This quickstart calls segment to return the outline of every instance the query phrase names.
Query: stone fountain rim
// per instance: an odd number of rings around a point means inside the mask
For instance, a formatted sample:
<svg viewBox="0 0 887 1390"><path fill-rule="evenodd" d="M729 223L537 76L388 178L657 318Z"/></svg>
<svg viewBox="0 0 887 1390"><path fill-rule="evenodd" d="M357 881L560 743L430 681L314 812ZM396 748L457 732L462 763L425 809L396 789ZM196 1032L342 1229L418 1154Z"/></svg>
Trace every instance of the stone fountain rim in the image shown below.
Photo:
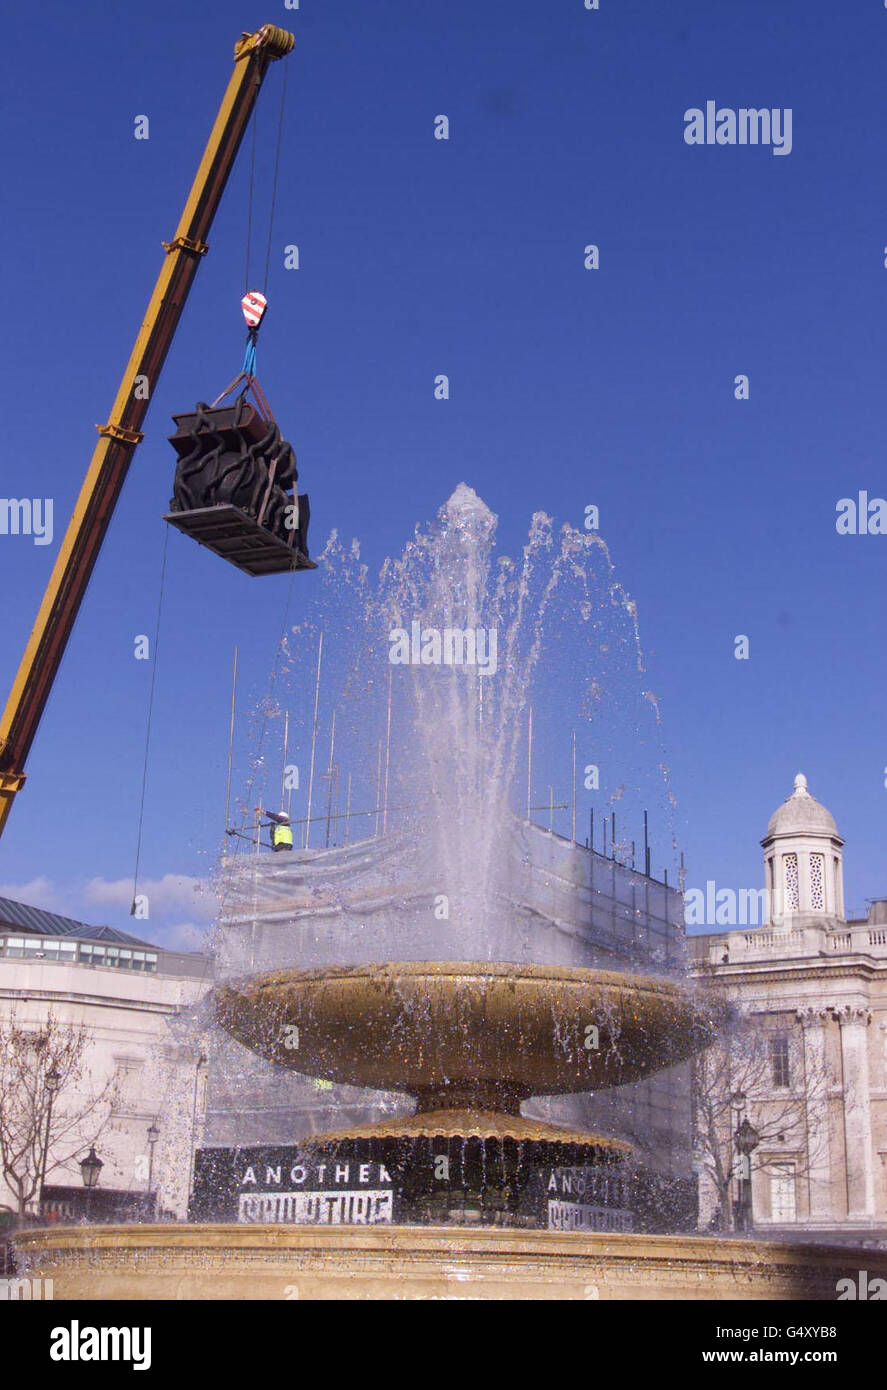
<svg viewBox="0 0 887 1390"><path fill-rule="evenodd" d="M515 1228L407 1225L338 1226L279 1223L182 1222L34 1227L16 1233L15 1245L22 1252L77 1250L95 1258L108 1251L220 1247L236 1256L238 1250L278 1248L380 1250L405 1242L417 1253L442 1250L451 1257L455 1238L462 1254L493 1252L506 1244L509 1254L551 1255L576 1252L635 1264L641 1255L650 1262L701 1264L716 1256L727 1259L735 1272L758 1269L765 1258L791 1269L825 1266L851 1272L863 1267L860 1261L870 1260L869 1268L887 1269L887 1252L864 1246L770 1239L760 1231L742 1239L734 1234L552 1231Z"/></svg>
<svg viewBox="0 0 887 1390"><path fill-rule="evenodd" d="M329 965L308 968L286 967L239 976L217 986L220 992L246 986L259 990L290 984L321 984L327 981L368 979L393 982L398 979L447 978L491 979L497 982L546 981L563 985L595 986L634 994L649 993L660 997L670 995L689 1000L696 992L691 981L680 978L583 967L533 964L521 962L459 961L387 961L352 965Z"/></svg>

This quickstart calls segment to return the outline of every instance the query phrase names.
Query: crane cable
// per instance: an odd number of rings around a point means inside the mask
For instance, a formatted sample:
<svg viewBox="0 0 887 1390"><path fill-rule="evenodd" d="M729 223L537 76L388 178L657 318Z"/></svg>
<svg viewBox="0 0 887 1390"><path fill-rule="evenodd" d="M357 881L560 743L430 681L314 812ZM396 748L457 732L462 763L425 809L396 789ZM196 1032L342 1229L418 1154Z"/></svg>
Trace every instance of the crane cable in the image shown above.
<svg viewBox="0 0 887 1390"><path fill-rule="evenodd" d="M284 119L284 115L287 87L288 67L284 64L280 103L271 200L269 219L268 235L263 283L263 291L267 292L272 244L272 238L275 214Z"/></svg>
<svg viewBox="0 0 887 1390"><path fill-rule="evenodd" d="M275 691L280 673L280 665L288 635L287 627L296 571L292 571L289 576L280 634L276 647L275 656L269 676L266 696L261 705L262 713L258 736L256 752L247 782L245 799L241 802L242 808L240 827L228 831L229 834L242 835L251 813L245 800L252 800L259 770L267 777L267 770L264 766L262 753L269 720L269 710ZM236 854L242 853L242 847L238 844L235 849ZM264 794L265 784L264 779L261 784L261 793Z"/></svg>
<svg viewBox="0 0 887 1390"><path fill-rule="evenodd" d="M133 880L133 898L130 911L130 916L137 916L138 881L141 853L151 731L158 657L160 628L165 581L169 527L165 525L161 562L158 599L151 661L152 665L148 704L140 798L135 865Z"/></svg>
<svg viewBox="0 0 887 1390"><path fill-rule="evenodd" d="M131 915L135 916L143 829L160 626L164 591L169 527L164 529L164 536L157 610L143 762ZM267 289L276 205L286 97L287 71L285 66L281 93L263 282L263 290ZM249 294L249 286L257 140L257 108L254 108L252 122L246 238L244 289ZM281 633L269 682L268 701L277 679L280 659L284 642L293 588L294 571L287 588ZM247 375L247 390L255 375L257 328L249 330L242 372ZM264 741L268 715L266 701L259 738L260 750Z"/></svg>
<svg viewBox="0 0 887 1390"><path fill-rule="evenodd" d="M132 900L130 915L136 916L150 749L160 631L165 582L169 528L165 526L162 552L147 715L141 783ZM263 290L267 288L269 273L283 131L287 72L285 66L281 93L263 282ZM249 284L257 140L257 108L254 108L252 122L244 279L245 293L249 293ZM282 630L269 686L269 698L277 677L281 651L285 637L294 575L291 574L286 597ZM257 328L249 331L243 370L247 373L249 386L255 375ZM264 741L267 713L265 709L259 745Z"/></svg>
<svg viewBox="0 0 887 1390"><path fill-rule="evenodd" d="M262 286L263 293L267 291L279 176L287 85L288 68L284 66L280 101L265 262ZM269 680L267 693L262 709L262 716L258 738L257 767L261 765L263 747L269 718L268 707L278 680L280 661L287 635L287 627L295 574L291 571L286 594L280 635ZM250 174L250 202L247 225L246 272L245 293L249 292L250 243L252 223L252 206L254 199L256 135L256 117L254 111L253 122ZM242 373L248 377L244 392L254 383L258 326L248 332ZM250 812L247 808L243 813L239 829L228 831L236 836L242 835ZM252 801L252 791L256 778L256 767L251 771L247 784L247 798ZM243 852L238 843L235 853Z"/></svg>
<svg viewBox="0 0 887 1390"><path fill-rule="evenodd" d="M278 187L287 85L288 69L284 67L281 91L273 172L267 242L262 287L263 296L267 293ZM257 107L253 113L252 124L246 240L244 291L245 296L250 293L250 271L253 213L255 198L255 176L257 141ZM246 346L241 371L247 382L245 392L256 375L256 351L259 323L248 329Z"/></svg>
<svg viewBox="0 0 887 1390"><path fill-rule="evenodd" d="M249 178L249 190L247 206L247 219L245 265L244 293L249 292L249 280L252 222L252 218L254 199L256 149L257 133L257 107L254 107L252 119L251 146Z"/></svg>

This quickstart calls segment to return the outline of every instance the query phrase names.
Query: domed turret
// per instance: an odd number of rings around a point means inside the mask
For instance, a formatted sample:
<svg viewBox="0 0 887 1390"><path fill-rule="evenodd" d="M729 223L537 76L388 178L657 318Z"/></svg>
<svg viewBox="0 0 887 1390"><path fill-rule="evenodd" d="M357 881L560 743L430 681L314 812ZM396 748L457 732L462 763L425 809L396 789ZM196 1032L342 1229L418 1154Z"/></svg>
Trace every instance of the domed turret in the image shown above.
<svg viewBox="0 0 887 1390"><path fill-rule="evenodd" d="M772 815L767 828L767 837L802 833L809 831L814 834L826 834L837 837L838 833L834 818L828 810L810 794L807 788L807 780L803 773L798 773L794 782L794 791Z"/></svg>
<svg viewBox="0 0 887 1390"><path fill-rule="evenodd" d="M806 777L800 772L795 779L793 792L771 816L764 839L765 881L770 897L772 923L790 926L792 918L802 915L843 919L842 841L833 816L808 790Z"/></svg>

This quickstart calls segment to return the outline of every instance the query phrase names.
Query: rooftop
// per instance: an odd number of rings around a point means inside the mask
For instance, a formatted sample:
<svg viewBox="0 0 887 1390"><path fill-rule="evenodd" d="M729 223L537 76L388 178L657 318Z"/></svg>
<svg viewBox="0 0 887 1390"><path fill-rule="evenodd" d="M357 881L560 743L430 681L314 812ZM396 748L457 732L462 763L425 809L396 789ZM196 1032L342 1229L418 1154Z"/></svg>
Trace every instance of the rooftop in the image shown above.
<svg viewBox="0 0 887 1390"><path fill-rule="evenodd" d="M153 944L114 928L106 926L94 926L0 896L0 930L7 926L26 933L50 937L80 938L91 941L103 941L148 948Z"/></svg>
<svg viewBox="0 0 887 1390"><path fill-rule="evenodd" d="M0 961L38 963L42 967L48 964L121 970L204 981L212 975L213 958L200 952L174 950L145 940L108 926L94 926L0 896Z"/></svg>

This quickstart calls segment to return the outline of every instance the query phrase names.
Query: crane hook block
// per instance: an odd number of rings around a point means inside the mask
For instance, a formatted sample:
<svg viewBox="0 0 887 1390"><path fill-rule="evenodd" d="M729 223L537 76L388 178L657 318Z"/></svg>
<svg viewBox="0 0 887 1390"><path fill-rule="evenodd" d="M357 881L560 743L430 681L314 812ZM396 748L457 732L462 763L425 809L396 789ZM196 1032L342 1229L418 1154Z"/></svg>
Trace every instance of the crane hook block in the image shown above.
<svg viewBox="0 0 887 1390"><path fill-rule="evenodd" d="M254 575L318 568L308 555L309 498L295 491L298 475L293 447L282 438L277 424L241 395L233 404L218 408L199 402L193 412L173 417L177 431L169 437L178 457L170 511L163 519L242 570Z"/></svg>
<svg viewBox="0 0 887 1390"><path fill-rule="evenodd" d="M249 291L241 298L241 306L248 329L257 331L267 308L267 299L260 291Z"/></svg>

